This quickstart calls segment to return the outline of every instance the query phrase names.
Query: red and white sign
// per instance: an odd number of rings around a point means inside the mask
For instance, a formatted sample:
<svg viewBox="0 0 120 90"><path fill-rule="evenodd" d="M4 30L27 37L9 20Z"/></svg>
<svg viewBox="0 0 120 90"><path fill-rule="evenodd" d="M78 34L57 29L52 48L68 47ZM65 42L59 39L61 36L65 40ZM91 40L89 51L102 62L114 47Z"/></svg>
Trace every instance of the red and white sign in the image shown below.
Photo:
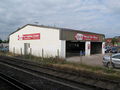
<svg viewBox="0 0 120 90"><path fill-rule="evenodd" d="M40 33L36 33L32 34L23 34L22 36L18 35L18 40L35 40L40 39Z"/></svg>
<svg viewBox="0 0 120 90"><path fill-rule="evenodd" d="M99 36L95 35L84 34L76 33L75 36L75 40L85 40L98 41L99 40Z"/></svg>

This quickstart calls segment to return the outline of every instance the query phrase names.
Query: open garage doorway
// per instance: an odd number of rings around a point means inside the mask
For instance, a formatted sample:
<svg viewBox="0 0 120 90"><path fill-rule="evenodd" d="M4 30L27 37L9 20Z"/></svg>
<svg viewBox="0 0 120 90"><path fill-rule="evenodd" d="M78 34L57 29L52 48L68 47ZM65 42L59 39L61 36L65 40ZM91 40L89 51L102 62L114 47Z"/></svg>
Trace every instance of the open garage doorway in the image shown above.
<svg viewBox="0 0 120 90"><path fill-rule="evenodd" d="M91 42L91 54L98 54L102 53L102 42Z"/></svg>
<svg viewBox="0 0 120 90"><path fill-rule="evenodd" d="M79 56L80 55L80 51L82 51L84 55L85 51L85 42L75 41L66 41L66 57L68 57Z"/></svg>

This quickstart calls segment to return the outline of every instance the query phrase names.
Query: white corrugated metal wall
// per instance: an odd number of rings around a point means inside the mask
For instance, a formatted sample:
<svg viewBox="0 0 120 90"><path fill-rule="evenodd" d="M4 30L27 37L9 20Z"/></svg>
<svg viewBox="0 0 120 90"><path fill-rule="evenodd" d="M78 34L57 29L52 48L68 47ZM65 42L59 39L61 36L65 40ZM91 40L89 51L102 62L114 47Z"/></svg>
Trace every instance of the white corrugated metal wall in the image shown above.
<svg viewBox="0 0 120 90"><path fill-rule="evenodd" d="M42 56L42 49L44 52L44 57L51 57L51 56L53 57L58 56L58 53L60 57L65 58L65 41L59 40L59 29L55 29L49 28L39 27L27 25L27 26L14 33L10 35L9 50L10 52L14 52L18 54L21 54L21 50L23 55L24 53L24 43L29 43L30 45L30 47L28 49L28 53L30 53L30 49L32 51L32 55L38 56ZM34 34L36 33L40 33L40 39L30 40L21 40L23 39L18 40L18 34L20 38L21 37L25 34Z"/></svg>

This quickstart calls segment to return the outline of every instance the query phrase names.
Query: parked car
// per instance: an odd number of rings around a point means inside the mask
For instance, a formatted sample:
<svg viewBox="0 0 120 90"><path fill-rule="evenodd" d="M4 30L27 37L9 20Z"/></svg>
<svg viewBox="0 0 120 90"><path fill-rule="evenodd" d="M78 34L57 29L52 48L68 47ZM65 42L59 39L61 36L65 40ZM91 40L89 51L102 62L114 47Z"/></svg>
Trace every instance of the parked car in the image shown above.
<svg viewBox="0 0 120 90"><path fill-rule="evenodd" d="M9 50L9 48L7 47L3 47L5 48L0 48L0 51L4 52L8 52Z"/></svg>
<svg viewBox="0 0 120 90"><path fill-rule="evenodd" d="M120 53L120 46L115 47L117 48L117 52Z"/></svg>
<svg viewBox="0 0 120 90"><path fill-rule="evenodd" d="M116 47L112 47L111 49L111 53L117 53L118 52L118 48Z"/></svg>
<svg viewBox="0 0 120 90"><path fill-rule="evenodd" d="M106 47L105 49L105 53L120 53L120 47L116 46L117 47Z"/></svg>
<svg viewBox="0 0 120 90"><path fill-rule="evenodd" d="M110 52L112 47L108 46L106 46L105 49L105 53L109 53Z"/></svg>
<svg viewBox="0 0 120 90"><path fill-rule="evenodd" d="M107 48L109 49L105 49L105 53L109 53L111 50L111 48Z"/></svg>
<svg viewBox="0 0 120 90"><path fill-rule="evenodd" d="M113 67L114 69L114 67L118 68L119 67L120 69L120 53L116 53L118 54L114 54L110 56L111 55L105 55L103 58L103 65L109 67Z"/></svg>
<svg viewBox="0 0 120 90"><path fill-rule="evenodd" d="M2 48L0 48L0 51L2 51Z"/></svg>

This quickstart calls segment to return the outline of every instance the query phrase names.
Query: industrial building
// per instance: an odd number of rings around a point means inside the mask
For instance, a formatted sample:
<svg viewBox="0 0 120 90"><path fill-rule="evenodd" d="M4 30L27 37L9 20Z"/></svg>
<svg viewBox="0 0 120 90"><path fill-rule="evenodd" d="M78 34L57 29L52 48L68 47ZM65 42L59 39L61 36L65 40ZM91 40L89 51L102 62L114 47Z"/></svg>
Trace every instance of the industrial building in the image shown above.
<svg viewBox="0 0 120 90"><path fill-rule="evenodd" d="M23 55L31 54L35 56L52 57L60 56L58 57L63 58L74 56L76 56L80 54L80 52L85 55L97 54L99 53L104 54L105 42L104 43L105 36L102 34L100 34L88 32L77 30L68 29L64 28L60 28L47 26L39 25L28 24L20 28L14 32L10 34L9 39L9 51L13 53L20 54L25 54Z"/></svg>

